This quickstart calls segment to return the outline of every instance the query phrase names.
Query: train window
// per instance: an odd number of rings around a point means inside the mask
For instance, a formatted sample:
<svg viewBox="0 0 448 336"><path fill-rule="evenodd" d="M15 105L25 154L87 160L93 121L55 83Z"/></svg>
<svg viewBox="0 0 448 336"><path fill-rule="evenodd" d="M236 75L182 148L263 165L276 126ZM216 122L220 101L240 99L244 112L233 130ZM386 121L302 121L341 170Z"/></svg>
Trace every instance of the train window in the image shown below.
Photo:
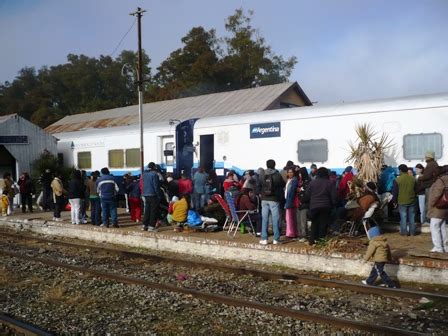
<svg viewBox="0 0 448 336"><path fill-rule="evenodd" d="M167 142L165 145L165 151L173 151L173 155L174 153L174 142ZM170 166L174 164L174 154L173 156L169 155L171 156L166 156L166 165Z"/></svg>
<svg viewBox="0 0 448 336"><path fill-rule="evenodd" d="M78 160L78 168L81 169L90 169L91 167L91 152L78 152L77 156Z"/></svg>
<svg viewBox="0 0 448 336"><path fill-rule="evenodd" d="M439 133L425 133L420 134L408 134L404 136L403 141L403 153L404 159L409 160L422 160L426 152L430 150L435 152L436 159L440 159L442 156L442 150L443 146L442 135Z"/></svg>
<svg viewBox="0 0 448 336"><path fill-rule="evenodd" d="M126 149L125 155L126 159L126 166L129 167L140 167L140 149L138 148L134 148L132 149Z"/></svg>
<svg viewBox="0 0 448 336"><path fill-rule="evenodd" d="M322 163L328 161L328 141L325 139L320 139L316 140L300 140L298 143L298 151L297 149L298 156L298 161L301 163L311 162L310 163L316 162L320 162Z"/></svg>
<svg viewBox="0 0 448 336"><path fill-rule="evenodd" d="M108 152L109 160L109 167L112 168L124 168L124 151L122 150L111 150Z"/></svg>

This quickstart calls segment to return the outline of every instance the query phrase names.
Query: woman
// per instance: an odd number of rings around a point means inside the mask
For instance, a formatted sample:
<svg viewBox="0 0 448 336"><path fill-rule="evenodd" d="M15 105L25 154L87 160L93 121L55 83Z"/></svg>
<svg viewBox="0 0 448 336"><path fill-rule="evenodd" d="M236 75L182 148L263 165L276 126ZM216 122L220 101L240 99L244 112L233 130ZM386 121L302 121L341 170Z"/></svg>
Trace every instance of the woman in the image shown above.
<svg viewBox="0 0 448 336"><path fill-rule="evenodd" d="M420 223L422 224L426 222L426 208L425 204L426 200L425 191L425 187L421 181L419 181L419 177L423 174L424 170L424 169L423 165L419 163L415 166L416 176L415 175L417 185L416 186L416 194L418 198L419 209L420 213Z"/></svg>
<svg viewBox="0 0 448 336"><path fill-rule="evenodd" d="M24 172L20 177L18 182L21 202L22 212L25 213L26 211L26 207L28 204L29 213L33 212L32 201L32 196L35 192L33 183L28 173Z"/></svg>
<svg viewBox="0 0 448 336"><path fill-rule="evenodd" d="M68 196L69 202L71 206L71 220L72 224L79 225L81 219L80 215L81 201L85 194L85 186L82 180L82 176L81 171L75 170L73 173L72 178L69 182L68 191Z"/></svg>
<svg viewBox="0 0 448 336"><path fill-rule="evenodd" d="M228 191L235 191L239 190L239 185L238 181L235 180L235 176L233 172L231 171L229 171L226 178L223 183L223 188L225 192Z"/></svg>
<svg viewBox="0 0 448 336"><path fill-rule="evenodd" d="M448 186L448 164L440 168L440 174L439 176L430 188L428 200L428 217L430 218L431 238L432 236L433 248L429 251L441 253L443 252L448 253L448 244L446 232L446 224L448 220L448 209L442 209L437 207L436 204Z"/></svg>
<svg viewBox="0 0 448 336"><path fill-rule="evenodd" d="M308 189L306 192L306 197L310 202L310 216L312 221L309 242L310 245L314 245L316 241L325 237L327 233L327 229L331 222L332 221L331 212L336 203L336 191L335 184L329 180L329 171L324 167L320 167L317 171L316 178L310 182Z"/></svg>
<svg viewBox="0 0 448 336"><path fill-rule="evenodd" d="M129 196L129 204L130 210L131 220L137 223L141 222L142 217L141 194L140 184L137 180L137 177L131 177L132 179L130 183L128 184L127 188L127 192Z"/></svg>
<svg viewBox="0 0 448 336"><path fill-rule="evenodd" d="M297 192L298 186L298 180L295 175L295 171L292 167L287 170L287 180L285 188L285 194L286 224L286 237L291 238L295 238L298 236L297 227L296 215L298 204L298 196Z"/></svg>
<svg viewBox="0 0 448 336"><path fill-rule="evenodd" d="M96 185L97 180L100 174L100 171L94 171L91 176L87 183L87 192L90 204L91 216L91 221L92 225L99 226L101 225L101 204Z"/></svg>
<svg viewBox="0 0 448 336"><path fill-rule="evenodd" d="M11 173L7 172L3 174L3 191L6 191L9 202L8 212L9 214L13 213L13 201L15 194L14 182L12 178Z"/></svg>
<svg viewBox="0 0 448 336"><path fill-rule="evenodd" d="M241 210L258 211L258 205L259 201L258 201L257 197L251 188L243 188L241 193L238 196L235 202L236 208L237 210ZM249 214L251 222L255 223L256 234L261 236L261 222L259 213Z"/></svg>
<svg viewBox="0 0 448 336"><path fill-rule="evenodd" d="M191 202L189 194L182 194L180 200L176 201L173 205L173 209L172 214L168 215L168 221L170 224L174 224L178 225L174 228L174 231L179 232L183 231L183 225L187 220L188 212L190 208L190 204Z"/></svg>
<svg viewBox="0 0 448 336"><path fill-rule="evenodd" d="M296 211L297 219L296 219L298 226L298 236L305 240L308 234L308 224L307 226L308 220L309 202L305 198L305 194L309 184L310 179L306 167L300 167L298 175L299 173L298 184L300 189L299 194L299 205L297 213Z"/></svg>

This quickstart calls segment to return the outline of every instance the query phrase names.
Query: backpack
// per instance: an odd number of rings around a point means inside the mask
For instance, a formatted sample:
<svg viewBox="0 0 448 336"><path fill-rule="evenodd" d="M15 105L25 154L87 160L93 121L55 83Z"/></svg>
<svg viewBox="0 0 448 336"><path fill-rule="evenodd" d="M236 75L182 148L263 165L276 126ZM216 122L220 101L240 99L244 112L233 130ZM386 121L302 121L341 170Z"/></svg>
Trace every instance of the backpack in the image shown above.
<svg viewBox="0 0 448 336"><path fill-rule="evenodd" d="M442 179L441 180L444 185L444 189L441 195L435 204L435 207L439 209L448 209L448 187Z"/></svg>
<svg viewBox="0 0 448 336"><path fill-rule="evenodd" d="M263 184L263 194L266 196L273 196L274 194L274 182L273 178L275 174L277 174L277 172L273 174L267 175L267 173L264 177Z"/></svg>

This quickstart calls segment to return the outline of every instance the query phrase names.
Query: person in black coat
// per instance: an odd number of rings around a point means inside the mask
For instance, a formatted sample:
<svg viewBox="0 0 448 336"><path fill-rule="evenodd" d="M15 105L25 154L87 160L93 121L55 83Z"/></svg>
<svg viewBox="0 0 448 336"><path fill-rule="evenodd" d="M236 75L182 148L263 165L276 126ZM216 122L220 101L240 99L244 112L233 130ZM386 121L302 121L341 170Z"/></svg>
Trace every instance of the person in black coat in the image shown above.
<svg viewBox="0 0 448 336"><path fill-rule="evenodd" d="M71 207L71 218L72 224L80 224L81 220L81 212L80 214L81 206L81 199L85 198L85 193L86 187L82 179L81 171L75 170L73 173L72 178L69 182L68 191L68 197Z"/></svg>
<svg viewBox="0 0 448 336"><path fill-rule="evenodd" d="M26 206L28 205L29 212L33 212L32 201L32 195L35 194L35 190L33 182L27 172L25 172L19 177L19 181L18 182L21 201L22 212L25 213L26 211Z"/></svg>

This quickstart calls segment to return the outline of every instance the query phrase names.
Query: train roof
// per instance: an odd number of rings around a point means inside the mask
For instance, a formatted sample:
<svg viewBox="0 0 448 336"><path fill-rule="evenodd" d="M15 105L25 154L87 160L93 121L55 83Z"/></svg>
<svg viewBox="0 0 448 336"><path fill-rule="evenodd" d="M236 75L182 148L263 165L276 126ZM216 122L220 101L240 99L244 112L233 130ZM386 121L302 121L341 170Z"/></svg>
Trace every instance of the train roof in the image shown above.
<svg viewBox="0 0 448 336"><path fill-rule="evenodd" d="M196 121L195 128L209 127L238 124L249 124L254 122L258 123L300 119L322 118L336 116L390 112L402 110L428 109L435 108L448 107L448 93L434 94L411 96L396 98L358 102L343 103L331 105L325 105L295 108L291 108L266 111L262 111L237 115L205 118Z"/></svg>
<svg viewBox="0 0 448 336"><path fill-rule="evenodd" d="M305 105L313 105L309 99L297 83L298 82L270 85L247 89L203 95L144 104L143 111L145 123L167 122L171 120L180 120L247 113L271 109L275 108L289 92L294 92ZM97 129L138 124L138 105L135 105L96 112L79 114L67 116L47 127L46 131L53 134L72 132L89 129Z"/></svg>

